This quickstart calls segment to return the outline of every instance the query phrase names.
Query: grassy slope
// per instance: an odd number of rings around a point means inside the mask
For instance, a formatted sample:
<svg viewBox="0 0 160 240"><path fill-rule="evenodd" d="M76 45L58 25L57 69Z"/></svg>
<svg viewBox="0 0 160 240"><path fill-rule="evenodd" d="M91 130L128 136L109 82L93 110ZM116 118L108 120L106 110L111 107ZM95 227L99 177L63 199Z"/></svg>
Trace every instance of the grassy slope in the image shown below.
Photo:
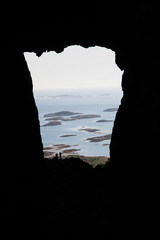
<svg viewBox="0 0 160 240"><path fill-rule="evenodd" d="M108 161L109 163L109 158L104 156L90 156L74 155L70 155L68 156L64 156L64 158L78 158L91 165L93 166L91 167L96 167L98 165L105 165Z"/></svg>

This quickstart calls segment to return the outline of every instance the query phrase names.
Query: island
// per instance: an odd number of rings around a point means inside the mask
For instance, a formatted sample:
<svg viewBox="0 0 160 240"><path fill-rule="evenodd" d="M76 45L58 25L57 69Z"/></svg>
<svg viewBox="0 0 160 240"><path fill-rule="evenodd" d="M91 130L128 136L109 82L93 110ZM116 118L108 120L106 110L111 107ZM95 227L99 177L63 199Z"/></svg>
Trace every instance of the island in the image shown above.
<svg viewBox="0 0 160 240"><path fill-rule="evenodd" d="M102 141L111 139L111 134L107 134L109 135L98 136L100 137L93 137L87 138L84 140L91 142L101 142Z"/></svg>
<svg viewBox="0 0 160 240"><path fill-rule="evenodd" d="M61 125L62 123L58 121L53 121L49 122L41 126L41 127L52 126Z"/></svg>
<svg viewBox="0 0 160 240"><path fill-rule="evenodd" d="M69 116L69 114L68 117L57 116L53 116L53 112L52 114L47 114L43 116L48 118L45 119L45 121L53 121L51 122L56 121L54 122L59 121L72 121L86 119L98 118L102 116L101 115L93 114L85 114L79 113L80 115ZM67 111L64 111L67 113L68 112L68 114L71 113Z"/></svg>
<svg viewBox="0 0 160 240"><path fill-rule="evenodd" d="M53 144L55 145L48 146L43 148L44 156L46 158L51 158L55 157L56 154L60 152L64 154L66 156L70 155L71 154L77 154L75 153L81 149L77 148L79 149L75 148L76 147L80 146L76 144L75 145L63 144Z"/></svg>
<svg viewBox="0 0 160 240"><path fill-rule="evenodd" d="M81 131L85 131L91 133L99 131L100 129L86 128L82 128L78 130Z"/></svg>
<svg viewBox="0 0 160 240"><path fill-rule="evenodd" d="M81 98L81 95L77 95L65 94L59 94L61 95L56 95L52 97L61 98Z"/></svg>
<svg viewBox="0 0 160 240"><path fill-rule="evenodd" d="M97 120L96 122L100 123L107 122L113 122L113 120Z"/></svg>
<svg viewBox="0 0 160 240"><path fill-rule="evenodd" d="M50 146L48 146L43 148L44 151L48 151L49 150L54 152L55 151L60 151L62 149L69 148L73 146L78 146L76 143L76 145L62 144L54 144Z"/></svg>
<svg viewBox="0 0 160 240"><path fill-rule="evenodd" d="M105 146L103 147L110 145L108 144L102 144L102 146Z"/></svg>
<svg viewBox="0 0 160 240"><path fill-rule="evenodd" d="M61 112L50 113L43 115L44 119L46 117L59 117L60 116L61 117L66 116L70 116L80 114L82 113L67 111L59 111Z"/></svg>
<svg viewBox="0 0 160 240"><path fill-rule="evenodd" d="M102 112L114 112L118 110L118 108L109 108L107 109L106 109Z"/></svg>
<svg viewBox="0 0 160 240"><path fill-rule="evenodd" d="M66 155L70 154L68 155L73 154L74 154L78 151L80 151L80 149L66 149L62 151L62 154L68 154Z"/></svg>
<svg viewBox="0 0 160 240"><path fill-rule="evenodd" d="M69 134L67 135L62 135L58 137L69 137L78 136L73 134Z"/></svg>
<svg viewBox="0 0 160 240"><path fill-rule="evenodd" d="M63 117L59 117L61 116L57 117L46 118L45 121L65 121L65 118Z"/></svg>
<svg viewBox="0 0 160 240"><path fill-rule="evenodd" d="M71 121L75 120L88 119L96 118L101 117L101 115L93 114L87 114L83 115L78 115L70 117L65 119L65 121Z"/></svg>

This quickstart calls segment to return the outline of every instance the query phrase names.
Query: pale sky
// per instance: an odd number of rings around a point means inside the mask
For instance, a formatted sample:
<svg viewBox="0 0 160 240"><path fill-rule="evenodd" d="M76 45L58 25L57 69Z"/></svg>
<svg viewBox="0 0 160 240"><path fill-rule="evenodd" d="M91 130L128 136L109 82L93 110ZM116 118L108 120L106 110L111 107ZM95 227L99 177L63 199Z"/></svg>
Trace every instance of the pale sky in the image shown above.
<svg viewBox="0 0 160 240"><path fill-rule="evenodd" d="M72 46L64 49L63 53L57 53L53 51L44 53L38 58L35 53L24 53L30 72L32 77L34 90L46 89L51 89L90 88L109 88L118 87L120 88L121 84L122 72L115 63L115 53L109 49L104 48L100 47L95 47L85 48L78 46Z"/></svg>

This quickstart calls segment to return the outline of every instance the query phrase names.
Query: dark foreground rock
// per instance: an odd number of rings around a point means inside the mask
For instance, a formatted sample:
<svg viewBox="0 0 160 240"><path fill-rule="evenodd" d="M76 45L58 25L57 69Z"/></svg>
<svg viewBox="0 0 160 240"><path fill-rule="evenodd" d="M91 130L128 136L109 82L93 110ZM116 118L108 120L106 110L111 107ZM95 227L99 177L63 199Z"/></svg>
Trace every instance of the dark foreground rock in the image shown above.
<svg viewBox="0 0 160 240"><path fill-rule="evenodd" d="M52 159L44 159L44 165L39 176L35 176L28 180L21 178L13 179L9 186L14 188L10 195L10 198L4 198L5 202L1 200L1 204L3 203L3 208L1 211L1 217L3 220L1 227L5 225L9 226L12 233L19 240L26 240L30 239L41 240L54 240L64 239L68 240L73 239L79 240L80 239L96 239L100 240L105 239L109 240L110 233L108 224L110 223L109 215L108 211L109 207L108 198L109 194L107 189L107 167L102 167L92 168L90 165L78 158L74 158L70 158L60 159L56 158ZM1 235L3 239L11 239L9 238L5 238ZM5 231L8 230L6 226Z"/></svg>
<svg viewBox="0 0 160 240"><path fill-rule="evenodd" d="M46 160L46 166L49 174L47 178L47 193L44 197L46 200L47 211L43 215L43 211L38 220L39 225L38 226L42 235L49 234L51 239L78 239L98 239L100 240L105 239L109 240L110 234L109 229L110 219L109 214L108 189L106 189L107 185L107 178L108 176L106 167L101 167L93 168L88 164L78 158L74 158L70 158L61 160L57 159Z"/></svg>

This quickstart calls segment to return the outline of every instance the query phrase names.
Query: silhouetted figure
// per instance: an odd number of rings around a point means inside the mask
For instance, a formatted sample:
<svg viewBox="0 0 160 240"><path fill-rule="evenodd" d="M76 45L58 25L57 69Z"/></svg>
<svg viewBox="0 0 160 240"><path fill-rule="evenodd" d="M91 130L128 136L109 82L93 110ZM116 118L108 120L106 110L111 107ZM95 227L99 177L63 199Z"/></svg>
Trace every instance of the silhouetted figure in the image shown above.
<svg viewBox="0 0 160 240"><path fill-rule="evenodd" d="M58 160L58 154L56 152L55 159Z"/></svg>
<svg viewBox="0 0 160 240"><path fill-rule="evenodd" d="M59 152L59 157L60 161L62 158L62 154L63 153Z"/></svg>

